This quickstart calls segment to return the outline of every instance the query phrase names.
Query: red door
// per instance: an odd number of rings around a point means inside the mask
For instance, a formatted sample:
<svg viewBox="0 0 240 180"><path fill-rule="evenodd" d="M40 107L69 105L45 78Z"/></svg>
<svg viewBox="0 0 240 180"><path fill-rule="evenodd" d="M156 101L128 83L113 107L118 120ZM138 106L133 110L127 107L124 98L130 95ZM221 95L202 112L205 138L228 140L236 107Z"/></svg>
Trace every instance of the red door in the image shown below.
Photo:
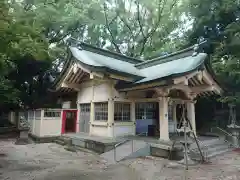
<svg viewBox="0 0 240 180"><path fill-rule="evenodd" d="M65 110L63 111L62 122L62 134L72 132L76 132L77 115L77 110Z"/></svg>

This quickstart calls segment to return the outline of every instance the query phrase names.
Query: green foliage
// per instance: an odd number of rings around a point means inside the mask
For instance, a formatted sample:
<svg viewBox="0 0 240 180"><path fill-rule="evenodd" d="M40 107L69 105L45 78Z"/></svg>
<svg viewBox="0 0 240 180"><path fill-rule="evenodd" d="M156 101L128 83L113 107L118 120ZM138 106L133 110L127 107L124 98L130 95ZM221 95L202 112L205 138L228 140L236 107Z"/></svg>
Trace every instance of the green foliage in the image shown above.
<svg viewBox="0 0 240 180"><path fill-rule="evenodd" d="M189 40L190 45L200 37L203 37L210 40L212 43L211 49L208 50L212 53L212 65L219 78L226 90L224 94L226 95L219 99L223 102L232 103L240 103L240 50L240 2L235 0L191 0L189 3L189 12L190 16L194 19L193 28L190 33Z"/></svg>
<svg viewBox="0 0 240 180"><path fill-rule="evenodd" d="M20 97L24 91L16 87L16 84L23 86L24 83L28 84L25 78L24 81L19 81L19 78L28 72L31 72L32 69L24 69L22 74L18 74L14 78L9 76L13 72L19 72L19 59L30 59L34 62L38 60L42 60L46 61L49 60L48 49L48 42L42 34L41 29L41 25L35 22L25 14L26 11L23 3L12 1L1 1L0 4L0 43L0 96L0 108L4 107L7 103L12 104L19 104L23 101ZM29 78L33 78L31 75Z"/></svg>
<svg viewBox="0 0 240 180"><path fill-rule="evenodd" d="M227 88L227 94L221 101L239 102L240 79L239 72L240 42L239 1L233 0L140 0L37 0L10 1L3 0L0 3L0 85L1 93L0 100L5 99L0 103L0 107L7 103L21 103L25 106L36 106L40 101L41 97L46 95L46 90L49 85L45 80L46 71L52 68L53 73L57 74L61 65L66 58L66 41L70 36L84 42L134 57L148 57L154 54L159 55L164 52L170 52L174 51L184 44L194 44L200 36L211 40L212 45L208 52L212 52L212 64L218 76Z"/></svg>

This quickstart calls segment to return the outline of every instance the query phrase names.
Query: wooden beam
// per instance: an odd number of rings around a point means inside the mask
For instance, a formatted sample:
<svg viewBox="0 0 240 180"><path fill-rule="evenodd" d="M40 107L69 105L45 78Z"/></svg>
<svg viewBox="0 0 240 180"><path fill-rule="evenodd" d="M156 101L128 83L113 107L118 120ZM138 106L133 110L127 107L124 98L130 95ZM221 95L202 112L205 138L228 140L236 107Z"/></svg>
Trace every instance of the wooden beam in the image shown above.
<svg viewBox="0 0 240 180"><path fill-rule="evenodd" d="M57 90L62 87L61 84L63 83L64 83L71 73L72 69L73 69L73 65L72 64L64 78L61 80L59 84L60 84L60 85L57 86L56 90Z"/></svg>
<svg viewBox="0 0 240 180"><path fill-rule="evenodd" d="M210 76L206 71L203 71L203 79L207 84L212 85L214 84L214 82L212 78Z"/></svg>
<svg viewBox="0 0 240 180"><path fill-rule="evenodd" d="M200 73L200 71L195 71L187 75L181 77L175 78L174 78L173 82L174 80L174 84L177 84L182 83L191 78Z"/></svg>
<svg viewBox="0 0 240 180"><path fill-rule="evenodd" d="M113 74L109 74L109 77L113 79L121 80L129 82L133 82L135 80L133 78L129 78L117 75Z"/></svg>
<svg viewBox="0 0 240 180"><path fill-rule="evenodd" d="M167 83L166 82L164 79L163 81L151 83L149 84L142 84L135 87L121 89L118 91L122 92L124 91L139 90L146 90L150 88L155 88L153 87L161 86Z"/></svg>
<svg viewBox="0 0 240 180"><path fill-rule="evenodd" d="M75 90L80 91L80 86L75 85L77 84L72 84L64 83L64 81L61 85L61 87L66 88L70 88Z"/></svg>
<svg viewBox="0 0 240 180"><path fill-rule="evenodd" d="M219 94L223 93L222 92L222 90L213 79L209 73L208 73L206 69L203 71L203 80L207 82L209 85L213 85L214 87L214 91L218 93Z"/></svg>
<svg viewBox="0 0 240 180"><path fill-rule="evenodd" d="M171 90L174 89L178 89L188 93L193 91L191 89L188 85L182 84L176 84L178 85L169 86L167 87Z"/></svg>
<svg viewBox="0 0 240 180"><path fill-rule="evenodd" d="M191 90L194 92L199 93L209 91L214 91L214 86L208 85L201 85L197 86L191 87Z"/></svg>

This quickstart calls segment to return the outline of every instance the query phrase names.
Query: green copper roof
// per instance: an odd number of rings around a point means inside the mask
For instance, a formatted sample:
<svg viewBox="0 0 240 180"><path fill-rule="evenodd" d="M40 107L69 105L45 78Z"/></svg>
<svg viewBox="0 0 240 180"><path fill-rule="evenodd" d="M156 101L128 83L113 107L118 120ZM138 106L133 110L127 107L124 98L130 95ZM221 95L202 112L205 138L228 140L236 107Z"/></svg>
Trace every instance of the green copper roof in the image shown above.
<svg viewBox="0 0 240 180"><path fill-rule="evenodd" d="M155 65L146 68L140 69L140 71L143 75L146 77L134 83L141 83L150 81L166 77L190 72L197 69L198 68L203 64L207 56L207 54L203 53L199 53L195 56L191 56L185 57L179 59L175 59L170 61Z"/></svg>
<svg viewBox="0 0 240 180"><path fill-rule="evenodd" d="M80 49L76 47L70 47L72 54L76 59L87 65L97 68L107 68L111 70L124 73L135 76L141 77L143 78L144 77L138 69L132 63L117 59L112 57L106 56L82 49Z"/></svg>
<svg viewBox="0 0 240 180"><path fill-rule="evenodd" d="M207 53L200 53L196 52L196 45L183 50L162 57L158 57L153 59L144 61L132 58L114 53L94 47L81 43L78 44L69 48L74 58L80 62L88 66L94 70L109 71L121 73L125 75L132 76L136 78L134 84L144 83L171 76L176 76L181 75L184 73L188 73L201 67L204 63L207 58Z"/></svg>

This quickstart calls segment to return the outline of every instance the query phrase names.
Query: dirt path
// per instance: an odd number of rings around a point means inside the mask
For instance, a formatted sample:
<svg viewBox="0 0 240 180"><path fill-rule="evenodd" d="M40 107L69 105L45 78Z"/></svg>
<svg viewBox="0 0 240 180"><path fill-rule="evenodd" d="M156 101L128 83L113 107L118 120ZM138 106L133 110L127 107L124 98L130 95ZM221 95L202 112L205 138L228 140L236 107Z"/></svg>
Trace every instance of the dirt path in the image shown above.
<svg viewBox="0 0 240 180"><path fill-rule="evenodd" d="M118 180L126 179L127 180L138 179L135 173L129 168L125 165L120 164L107 167L106 162L99 157L88 153L80 152L75 153L66 151L63 147L56 144L39 144L19 145L15 145L13 140L5 140L0 142L0 179L9 180L77 180L92 180L96 179L101 180L111 179Z"/></svg>
<svg viewBox="0 0 240 180"><path fill-rule="evenodd" d="M171 166L172 162L159 158L148 159L146 158L141 158L124 161L114 165L107 166L105 161L98 156L83 152L79 152L75 153L67 151L61 146L52 143L44 144L14 145L15 139L8 139L0 140L0 179L3 180L111 180L162 180L184 180L184 171L182 166ZM230 152L212 159L210 164L199 165L191 167L190 168L187 173L188 179L195 180L240 180L240 152Z"/></svg>

